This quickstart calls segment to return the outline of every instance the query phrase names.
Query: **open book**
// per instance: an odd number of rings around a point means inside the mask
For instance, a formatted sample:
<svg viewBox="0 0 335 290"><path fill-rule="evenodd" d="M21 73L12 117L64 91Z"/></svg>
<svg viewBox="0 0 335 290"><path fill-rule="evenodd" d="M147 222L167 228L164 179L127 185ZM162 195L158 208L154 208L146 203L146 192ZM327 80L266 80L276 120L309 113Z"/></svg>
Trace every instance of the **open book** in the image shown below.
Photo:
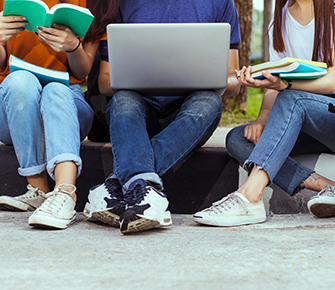
<svg viewBox="0 0 335 290"><path fill-rule="evenodd" d="M252 66L251 76L256 79L263 79L262 71L265 70L274 75L277 75L282 78L299 79L309 79L318 78L326 74L327 74L327 67L326 63L313 61L304 60L293 58L289 57L273 61L267 62ZM238 74L239 77L240 70Z"/></svg>
<svg viewBox="0 0 335 290"><path fill-rule="evenodd" d="M39 80L42 86L44 86L49 83L52 82L59 82L67 86L69 86L69 73L67 72L59 71L45 68L35 65L32 64L22 60L12 55L10 55L9 60L9 65L10 71L11 73L18 70L26 70L34 74Z"/></svg>
<svg viewBox="0 0 335 290"><path fill-rule="evenodd" d="M53 23L56 23L68 26L79 38L84 38L94 18L91 12L86 8L67 3L62 3L54 5L49 11L49 9L47 4L40 0L5 0L4 5L3 15L6 16L14 15L26 17L28 24L25 29L35 32L37 31L36 25L37 26L51 27Z"/></svg>

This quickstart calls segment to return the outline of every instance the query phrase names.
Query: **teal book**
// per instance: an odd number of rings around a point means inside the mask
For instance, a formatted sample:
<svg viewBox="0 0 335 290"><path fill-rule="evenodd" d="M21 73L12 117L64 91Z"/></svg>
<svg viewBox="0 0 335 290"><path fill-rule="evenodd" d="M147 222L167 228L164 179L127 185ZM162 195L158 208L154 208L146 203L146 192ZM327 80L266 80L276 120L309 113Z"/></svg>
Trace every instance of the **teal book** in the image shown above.
<svg viewBox="0 0 335 290"><path fill-rule="evenodd" d="M28 24L29 25L24 28L35 33L37 30L37 26L51 27L53 23L61 24L70 27L73 32L80 38L84 38L94 18L91 12L86 8L67 3L62 3L54 5L49 11L49 9L47 4L40 0L5 0L4 5L3 15L8 16L13 15L26 17Z"/></svg>
<svg viewBox="0 0 335 290"><path fill-rule="evenodd" d="M277 75L282 78L303 79L309 79L318 78L326 74L327 74L327 69L313 64L301 61L294 61L293 63L286 65L267 69L267 71L274 75ZM258 79L264 79L263 75L261 70L251 74L253 78Z"/></svg>
<svg viewBox="0 0 335 290"><path fill-rule="evenodd" d="M308 72L304 72L298 73L300 72L286 73L280 73L279 76L280 78L287 79L292 79L290 80L297 79L315 79L323 76L327 74L327 70L323 70L325 71Z"/></svg>
<svg viewBox="0 0 335 290"><path fill-rule="evenodd" d="M19 58L12 55L10 55L9 60L9 65L10 71L11 73L18 70L25 70L30 72L34 74L39 80L42 86L44 86L49 83L52 82L58 82L64 84L64 85L69 86L69 73L67 72L59 71L45 68L26 62Z"/></svg>

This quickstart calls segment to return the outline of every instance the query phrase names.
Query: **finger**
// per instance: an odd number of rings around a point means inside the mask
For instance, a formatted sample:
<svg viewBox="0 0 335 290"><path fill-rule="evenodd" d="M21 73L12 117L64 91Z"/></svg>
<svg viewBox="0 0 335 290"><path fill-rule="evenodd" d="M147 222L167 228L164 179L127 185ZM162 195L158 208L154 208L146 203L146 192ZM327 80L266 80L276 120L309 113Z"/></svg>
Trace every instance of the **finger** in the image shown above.
<svg viewBox="0 0 335 290"><path fill-rule="evenodd" d="M244 132L244 137L247 138L250 128L250 125L249 125L245 127Z"/></svg>
<svg viewBox="0 0 335 290"><path fill-rule="evenodd" d="M252 76L252 68L250 65L246 70L245 75L245 79L249 86L251 86L255 85L256 81Z"/></svg>
<svg viewBox="0 0 335 290"><path fill-rule="evenodd" d="M39 33L50 34L48 35L53 35L57 36L59 33L59 31L57 29L45 27L39 26L36 27Z"/></svg>
<svg viewBox="0 0 335 290"><path fill-rule="evenodd" d="M246 68L247 67L243 66L240 73L240 80L242 84L245 82L245 74Z"/></svg>
<svg viewBox="0 0 335 290"><path fill-rule="evenodd" d="M264 77L268 80L272 82L275 82L279 80L279 77L275 75L273 75L267 71L263 71L262 73Z"/></svg>
<svg viewBox="0 0 335 290"><path fill-rule="evenodd" d="M26 17L20 16L13 16L15 15L7 16L2 16L2 15L1 13L2 21L3 22L9 23L18 22L24 22L26 21Z"/></svg>
<svg viewBox="0 0 335 290"><path fill-rule="evenodd" d="M246 139L252 142L253 142L253 128L251 125L246 133Z"/></svg>
<svg viewBox="0 0 335 290"><path fill-rule="evenodd" d="M68 26L55 23L53 23L52 27L56 28L57 29L65 31L66 30L70 30L70 28Z"/></svg>

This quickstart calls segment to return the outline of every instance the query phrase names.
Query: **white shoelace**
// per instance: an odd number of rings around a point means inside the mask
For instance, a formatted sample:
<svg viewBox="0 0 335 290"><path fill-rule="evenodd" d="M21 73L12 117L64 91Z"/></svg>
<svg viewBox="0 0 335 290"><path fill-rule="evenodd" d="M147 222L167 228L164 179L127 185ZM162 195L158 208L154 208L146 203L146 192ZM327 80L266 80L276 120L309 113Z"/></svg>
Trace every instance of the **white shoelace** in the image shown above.
<svg viewBox="0 0 335 290"><path fill-rule="evenodd" d="M46 194L46 199L42 205L38 208L40 210L48 213L52 213L54 211L59 211L67 200L68 196L71 198L71 194L75 192L77 188L73 185L63 184L61 184L54 190L53 191ZM74 189L70 192L68 192L61 188L61 186L72 186Z"/></svg>
<svg viewBox="0 0 335 290"><path fill-rule="evenodd" d="M246 215L248 212L247 208L243 200L238 196L233 193L232 193L230 194L218 201L212 204L212 205L209 209L209 211L211 211L217 214L218 213L222 213L222 210L227 211L231 209L233 205L239 204L242 208Z"/></svg>
<svg viewBox="0 0 335 290"><path fill-rule="evenodd" d="M26 193L19 196L18 197L18 198L23 199L30 199L36 197L40 195L44 197L46 197L44 192L41 191L37 188L35 188L29 184L27 186L28 191Z"/></svg>
<svg viewBox="0 0 335 290"><path fill-rule="evenodd" d="M323 195L324 196L329 196L334 197L335 195L335 186L333 186L329 184L328 184L322 188L322 189L318 194L319 196Z"/></svg>

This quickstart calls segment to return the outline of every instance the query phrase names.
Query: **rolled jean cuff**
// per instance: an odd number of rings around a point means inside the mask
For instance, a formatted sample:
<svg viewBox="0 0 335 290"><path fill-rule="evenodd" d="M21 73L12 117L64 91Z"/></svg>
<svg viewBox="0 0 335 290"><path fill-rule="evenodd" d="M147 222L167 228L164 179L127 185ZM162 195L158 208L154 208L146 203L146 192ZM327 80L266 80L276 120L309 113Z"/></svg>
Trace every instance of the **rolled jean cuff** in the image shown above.
<svg viewBox="0 0 335 290"><path fill-rule="evenodd" d="M148 172L144 173L138 174L134 176L124 184L122 188L124 193L127 191L129 187L132 182L138 179L142 179L150 182L153 183L154 187L159 190L163 190L163 184L161 178L155 173L151 172Z"/></svg>
<svg viewBox="0 0 335 290"><path fill-rule="evenodd" d="M77 173L76 177L77 179L80 175L82 168L82 161L80 157L74 154L68 153L64 153L66 154L62 154L58 155L49 161L47 165L47 170L50 176L54 181L55 179L54 174L54 170L56 165L62 162L66 162L68 161L73 162L76 164L77 168Z"/></svg>
<svg viewBox="0 0 335 290"><path fill-rule="evenodd" d="M39 174L45 171L46 169L46 164L42 164L42 165L35 166L27 168L21 168L21 166L18 170L18 172L21 176L28 177L26 176L31 176Z"/></svg>

